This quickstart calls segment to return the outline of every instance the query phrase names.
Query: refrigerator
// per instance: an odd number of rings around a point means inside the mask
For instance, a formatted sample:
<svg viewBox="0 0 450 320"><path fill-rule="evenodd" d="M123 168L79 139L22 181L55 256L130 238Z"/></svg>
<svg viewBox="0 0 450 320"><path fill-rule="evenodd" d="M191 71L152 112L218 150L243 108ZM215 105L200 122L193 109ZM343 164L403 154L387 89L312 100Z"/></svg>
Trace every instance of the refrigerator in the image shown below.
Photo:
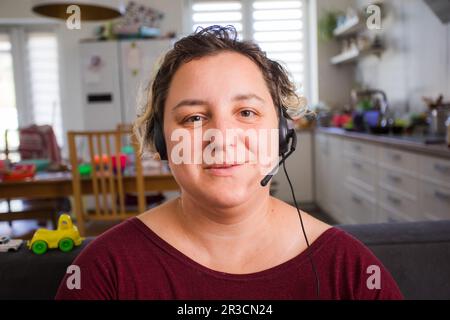
<svg viewBox="0 0 450 320"><path fill-rule="evenodd" d="M164 55L173 45L174 39L151 39L147 40L90 41L80 42L80 52L81 56L84 127L85 130L116 130L118 124L131 124L136 118L140 104L139 100L158 68L158 64Z"/></svg>

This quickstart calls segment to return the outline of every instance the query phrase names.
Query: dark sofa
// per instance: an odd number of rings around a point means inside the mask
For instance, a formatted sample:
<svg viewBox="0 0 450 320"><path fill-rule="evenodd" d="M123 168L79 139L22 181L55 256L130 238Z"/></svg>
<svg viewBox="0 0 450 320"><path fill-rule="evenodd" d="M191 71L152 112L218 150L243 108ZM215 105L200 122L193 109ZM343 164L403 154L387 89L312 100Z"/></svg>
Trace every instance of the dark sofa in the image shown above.
<svg viewBox="0 0 450 320"><path fill-rule="evenodd" d="M409 299L450 299L450 219L449 221L360 225L342 225L337 227L345 230L366 244L383 263L393 275L405 297ZM17 253L0 253L0 299L52 299L67 268L79 253L92 239L87 239L83 245L69 253L62 253L58 251L50 251L42 256L36 256L24 246Z"/></svg>

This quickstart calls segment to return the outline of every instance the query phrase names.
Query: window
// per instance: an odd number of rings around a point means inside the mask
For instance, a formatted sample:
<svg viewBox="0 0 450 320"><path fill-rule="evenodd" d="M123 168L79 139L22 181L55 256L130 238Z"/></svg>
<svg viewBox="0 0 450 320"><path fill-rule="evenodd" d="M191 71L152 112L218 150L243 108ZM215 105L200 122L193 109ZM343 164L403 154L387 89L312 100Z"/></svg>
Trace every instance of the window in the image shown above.
<svg viewBox="0 0 450 320"><path fill-rule="evenodd" d="M269 58L278 61L286 67L298 89L299 93L305 94L305 89L308 85L306 74L306 37L304 29L306 22L306 0L241 0L237 1L215 0L186 0L191 11L189 24L190 28L189 32L195 31L199 26L204 27L215 24L222 25L232 25L236 28L240 39L250 39L258 43Z"/></svg>
<svg viewBox="0 0 450 320"><path fill-rule="evenodd" d="M33 124L44 125L52 125L60 147L63 142L63 134L61 116L58 59L58 46L56 33L50 29L41 27L11 26L0 29L0 133L2 137L0 144L0 150L5 150L5 143L3 137L6 129L8 132L8 149L17 151L18 143L18 128ZM19 160L11 154L11 160Z"/></svg>
<svg viewBox="0 0 450 320"><path fill-rule="evenodd" d="M34 123L40 125L52 125L59 144L61 146L63 139L59 90L58 57L57 39L55 33L45 32L29 32L27 39L27 62L28 70L27 74L29 99L32 109Z"/></svg>
<svg viewBox="0 0 450 320"><path fill-rule="evenodd" d="M8 139L8 149L13 150L17 150L18 146L18 136L17 132L18 124L18 117L16 105L15 94L12 46L8 33L0 33L0 116L0 131L1 135L0 142L0 150L6 150L5 131L9 130ZM12 160L17 160L14 154L12 154Z"/></svg>

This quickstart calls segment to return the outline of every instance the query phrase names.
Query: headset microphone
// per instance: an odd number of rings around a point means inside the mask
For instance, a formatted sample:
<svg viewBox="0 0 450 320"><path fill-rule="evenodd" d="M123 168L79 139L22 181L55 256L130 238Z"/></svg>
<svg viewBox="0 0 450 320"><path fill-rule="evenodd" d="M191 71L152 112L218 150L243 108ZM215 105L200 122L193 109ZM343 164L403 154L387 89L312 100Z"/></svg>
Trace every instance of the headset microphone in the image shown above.
<svg viewBox="0 0 450 320"><path fill-rule="evenodd" d="M281 154L281 159L278 164L278 166L279 166L284 163L289 156L295 151L297 143L297 137L294 129L289 129L287 133L286 138L287 141L292 140L289 152L285 153L286 154ZM279 167L275 167L273 170L262 179L260 183L263 187L267 185L268 183L272 178L278 168Z"/></svg>

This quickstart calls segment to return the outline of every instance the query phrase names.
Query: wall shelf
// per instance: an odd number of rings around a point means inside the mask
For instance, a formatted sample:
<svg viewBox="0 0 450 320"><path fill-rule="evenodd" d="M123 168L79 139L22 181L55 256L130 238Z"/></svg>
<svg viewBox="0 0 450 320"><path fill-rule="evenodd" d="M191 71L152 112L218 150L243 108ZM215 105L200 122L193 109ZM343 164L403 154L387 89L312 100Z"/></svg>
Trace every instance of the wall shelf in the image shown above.
<svg viewBox="0 0 450 320"><path fill-rule="evenodd" d="M363 24L361 20L358 16L356 16L352 18L347 20L344 24L338 27L333 31L333 35L336 37L340 37L349 36L356 34L362 28Z"/></svg>
<svg viewBox="0 0 450 320"><path fill-rule="evenodd" d="M349 50L333 57L330 60L331 64L336 65L337 65L354 62L360 58L371 54L379 55L385 50L382 48L371 48L363 50L361 50L354 48L356 49Z"/></svg>

